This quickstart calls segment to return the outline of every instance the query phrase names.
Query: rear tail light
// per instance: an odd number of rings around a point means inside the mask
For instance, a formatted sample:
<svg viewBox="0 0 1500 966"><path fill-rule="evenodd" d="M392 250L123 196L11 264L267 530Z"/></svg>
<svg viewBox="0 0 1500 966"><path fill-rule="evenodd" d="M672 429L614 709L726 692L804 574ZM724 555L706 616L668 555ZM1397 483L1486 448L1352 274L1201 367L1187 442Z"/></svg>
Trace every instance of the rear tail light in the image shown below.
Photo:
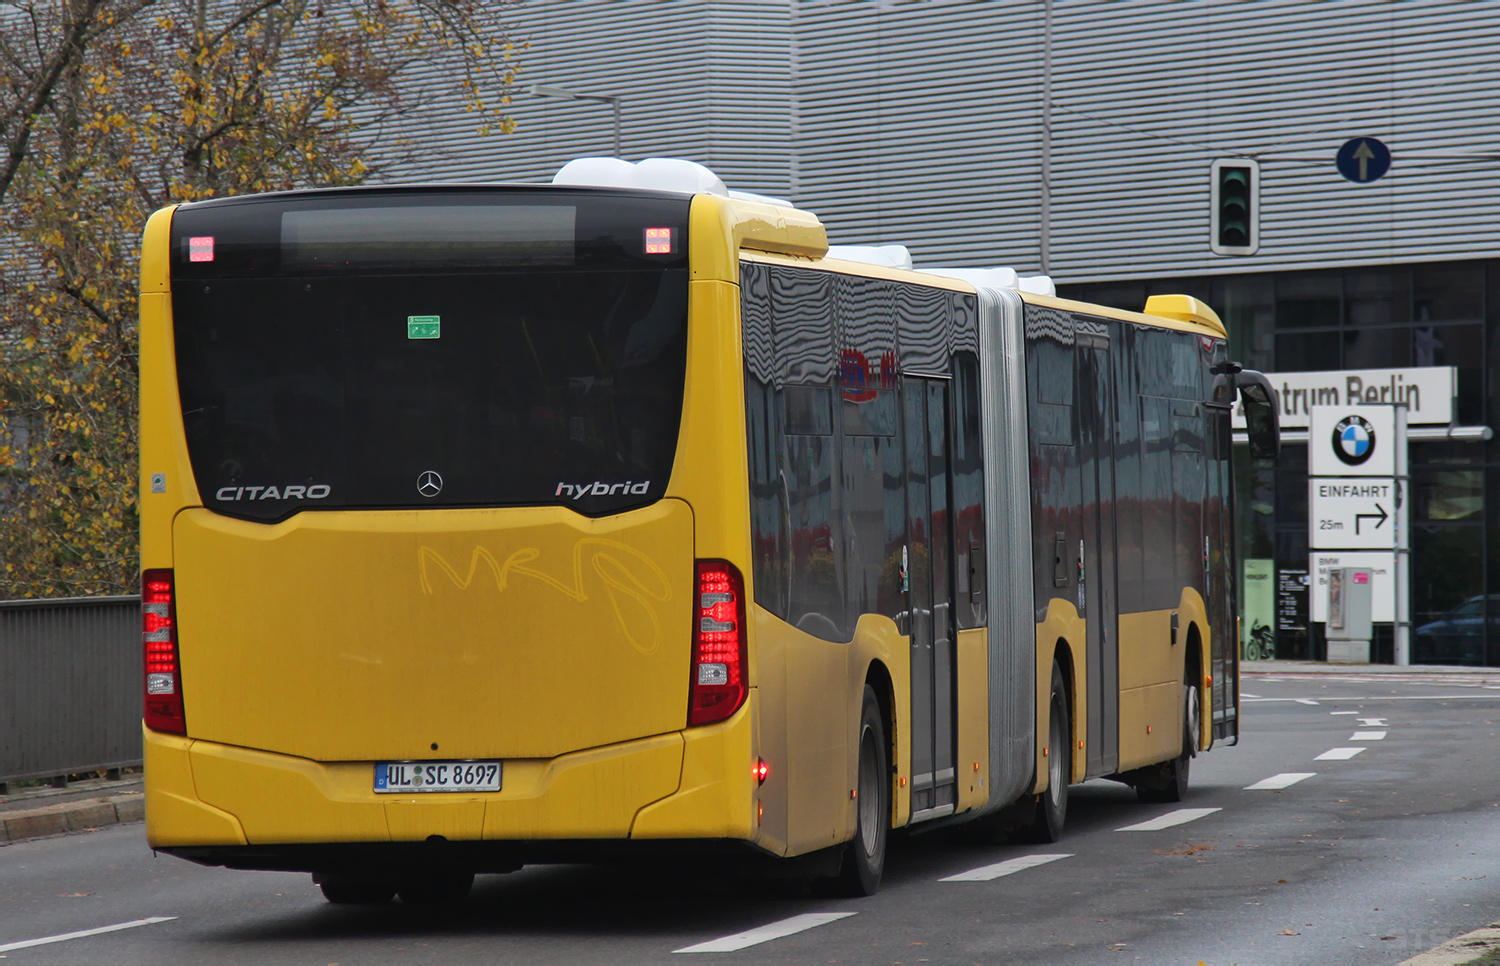
<svg viewBox="0 0 1500 966"><path fill-rule="evenodd" d="M690 685L688 724L699 725L723 720L734 714L743 704L748 691L746 645L744 632L745 608L742 576L735 567L725 561L697 561L696 594L694 604L694 639Z"/></svg>
<svg viewBox="0 0 1500 966"><path fill-rule="evenodd" d="M175 618L173 571L169 569L146 570L142 576L142 614L143 654L145 678L144 717L146 726L156 731L186 734Z"/></svg>

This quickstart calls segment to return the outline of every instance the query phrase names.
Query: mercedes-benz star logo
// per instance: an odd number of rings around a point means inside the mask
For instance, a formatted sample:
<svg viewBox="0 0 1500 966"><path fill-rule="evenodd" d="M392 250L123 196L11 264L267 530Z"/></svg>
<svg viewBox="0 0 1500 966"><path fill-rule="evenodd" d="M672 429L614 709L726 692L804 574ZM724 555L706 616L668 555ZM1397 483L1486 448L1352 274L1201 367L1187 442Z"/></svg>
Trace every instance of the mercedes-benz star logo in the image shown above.
<svg viewBox="0 0 1500 966"><path fill-rule="evenodd" d="M417 483L417 489L420 495L429 498L435 497L441 492L443 485L443 478L436 471L425 471L418 476Z"/></svg>

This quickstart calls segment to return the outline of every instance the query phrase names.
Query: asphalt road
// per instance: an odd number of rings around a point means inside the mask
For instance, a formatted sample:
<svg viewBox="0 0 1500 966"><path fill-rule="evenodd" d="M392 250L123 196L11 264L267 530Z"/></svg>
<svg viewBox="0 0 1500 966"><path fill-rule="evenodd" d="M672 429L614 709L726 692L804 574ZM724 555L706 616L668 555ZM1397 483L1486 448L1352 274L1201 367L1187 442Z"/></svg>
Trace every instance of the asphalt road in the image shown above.
<svg viewBox="0 0 1500 966"><path fill-rule="evenodd" d="M800 887L728 880L715 868L529 867L512 875L480 877L467 903L438 913L397 903L375 908L330 907L305 875L224 871L149 854L139 824L0 847L0 956L17 963L693 962L890 963L1394 963L1500 917L1499 684L1352 674L1246 678L1244 738L1195 759L1191 795L1182 805L1141 805L1125 787L1097 781L1074 787L1065 840L1052 846L981 845L953 831L896 839L881 894L869 899L830 898ZM125 927L33 946L15 944L112 926Z"/></svg>

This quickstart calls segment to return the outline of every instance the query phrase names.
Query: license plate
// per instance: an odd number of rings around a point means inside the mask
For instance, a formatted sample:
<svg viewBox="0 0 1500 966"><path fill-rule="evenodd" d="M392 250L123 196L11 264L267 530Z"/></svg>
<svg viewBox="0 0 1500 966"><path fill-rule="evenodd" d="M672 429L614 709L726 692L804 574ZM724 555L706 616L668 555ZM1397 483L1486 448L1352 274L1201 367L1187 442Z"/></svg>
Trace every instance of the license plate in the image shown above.
<svg viewBox="0 0 1500 966"><path fill-rule="evenodd" d="M502 763L498 761L400 761L396 762L376 762L374 770L374 792L379 793L476 792L495 792L501 789Z"/></svg>

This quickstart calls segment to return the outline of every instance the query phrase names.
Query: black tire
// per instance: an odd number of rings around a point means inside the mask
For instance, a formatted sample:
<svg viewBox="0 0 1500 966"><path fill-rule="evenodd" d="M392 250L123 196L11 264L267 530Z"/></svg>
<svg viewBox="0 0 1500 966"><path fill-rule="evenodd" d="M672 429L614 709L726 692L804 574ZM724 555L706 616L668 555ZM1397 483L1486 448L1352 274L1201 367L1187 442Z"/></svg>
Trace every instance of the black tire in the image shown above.
<svg viewBox="0 0 1500 966"><path fill-rule="evenodd" d="M1036 814L1030 829L1032 840L1041 843L1058 842L1062 836L1066 817L1072 768L1072 751L1071 726L1065 679L1060 664L1053 663L1049 705L1049 734L1047 752L1048 786L1036 802Z"/></svg>
<svg viewBox="0 0 1500 966"><path fill-rule="evenodd" d="M378 905L390 902L397 892L394 884L372 880L353 878L323 877L319 876L315 878L327 902L335 904L364 905Z"/></svg>
<svg viewBox="0 0 1500 966"><path fill-rule="evenodd" d="M1160 765L1149 781L1138 783L1136 787L1138 799L1144 803L1177 803L1183 801L1188 793L1191 761L1196 756L1199 721L1199 687L1195 680L1184 686L1183 715L1183 736L1182 749L1179 757Z"/></svg>
<svg viewBox="0 0 1500 966"><path fill-rule="evenodd" d="M857 751L859 755L855 836L845 847L837 883L838 891L849 896L871 896L878 891L883 873L891 816L889 755L884 721L874 689L867 684L864 689Z"/></svg>
<svg viewBox="0 0 1500 966"><path fill-rule="evenodd" d="M474 872L441 871L422 874L405 879L398 883L396 891L403 903L414 905L433 906L460 902L466 898L473 886Z"/></svg>

